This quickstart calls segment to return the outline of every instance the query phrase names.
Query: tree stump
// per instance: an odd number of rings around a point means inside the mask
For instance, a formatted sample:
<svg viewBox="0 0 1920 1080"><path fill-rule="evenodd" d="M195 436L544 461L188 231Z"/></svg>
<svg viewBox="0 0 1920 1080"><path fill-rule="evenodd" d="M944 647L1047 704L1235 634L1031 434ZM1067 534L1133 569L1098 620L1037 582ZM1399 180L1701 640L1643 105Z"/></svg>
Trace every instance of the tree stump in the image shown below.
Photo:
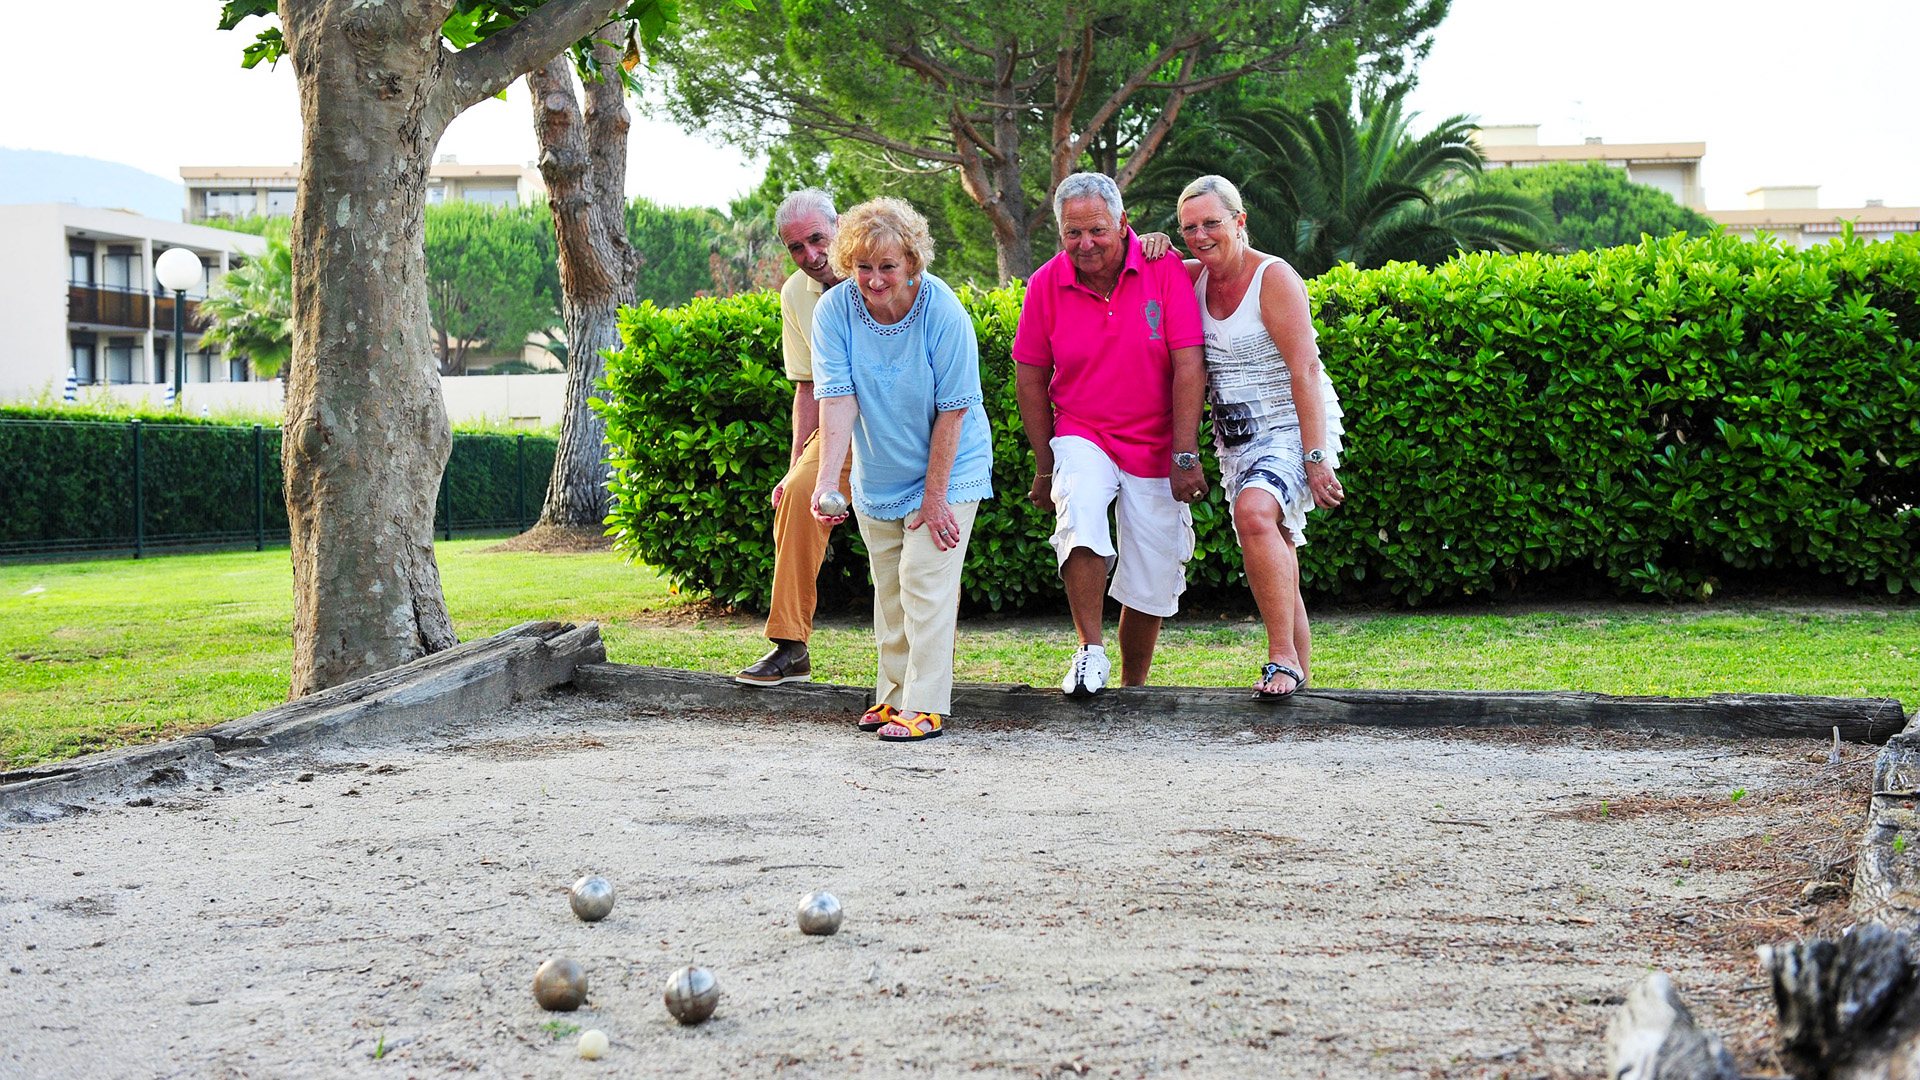
<svg viewBox="0 0 1920 1080"><path fill-rule="evenodd" d="M1778 1052L1795 1080L1920 1080L1920 1006L1906 932L1866 922L1836 942L1821 940L1759 949L1759 962L1769 978L1778 1014ZM1698 1029L1664 973L1656 973L1636 986L1609 1026L1610 1075L1616 1080L1740 1080L1740 1074L1718 1039Z"/></svg>
<svg viewBox="0 0 1920 1080"><path fill-rule="evenodd" d="M1739 1072L1719 1039L1698 1029L1689 1010L1675 992L1666 973L1654 973L1635 986L1609 1024L1607 1035L1612 1080L1740 1080Z"/></svg>

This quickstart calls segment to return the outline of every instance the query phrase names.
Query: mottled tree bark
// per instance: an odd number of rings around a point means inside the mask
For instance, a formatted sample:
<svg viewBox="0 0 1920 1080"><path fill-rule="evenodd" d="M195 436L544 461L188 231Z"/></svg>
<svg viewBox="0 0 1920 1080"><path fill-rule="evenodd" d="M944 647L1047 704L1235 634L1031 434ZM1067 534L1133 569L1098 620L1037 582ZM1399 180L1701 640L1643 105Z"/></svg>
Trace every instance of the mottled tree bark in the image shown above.
<svg viewBox="0 0 1920 1080"><path fill-rule="evenodd" d="M566 405L548 491L538 525L568 528L601 528L609 507L605 475L604 420L587 405L604 370L603 352L620 347L618 309L633 302L637 262L626 233L624 186L629 122L622 83L614 71L622 55L614 43L598 40L593 54L605 77L584 82L585 114L575 98L572 64L562 55L528 75L540 148L539 167L546 184L558 242L558 263L568 354ZM604 26L596 37L617 39L625 34L623 26Z"/></svg>
<svg viewBox="0 0 1920 1080"><path fill-rule="evenodd" d="M298 205L292 236L295 317L291 360L287 368L283 459L295 585L294 651L290 696L297 697L415 659L455 643L432 548L433 508L451 441L430 343L422 236L426 181L433 152L449 120L607 20L618 5L612 0L551 0L512 28L458 54L443 47L440 32L452 0L281 0L279 11L299 91L303 130Z"/></svg>

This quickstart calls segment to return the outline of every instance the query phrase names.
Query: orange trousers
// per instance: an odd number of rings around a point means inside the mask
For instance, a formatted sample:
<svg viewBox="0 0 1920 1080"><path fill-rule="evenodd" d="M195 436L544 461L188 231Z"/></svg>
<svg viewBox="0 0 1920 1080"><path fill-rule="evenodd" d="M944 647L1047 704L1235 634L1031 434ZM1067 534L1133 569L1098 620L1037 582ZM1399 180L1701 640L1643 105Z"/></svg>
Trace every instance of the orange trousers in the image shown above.
<svg viewBox="0 0 1920 1080"><path fill-rule="evenodd" d="M769 616L764 635L771 640L809 641L817 602L817 579L828 548L831 528L820 524L812 515L810 506L820 467L820 434L817 429L805 442L800 456L789 472L786 488L774 519L775 566ZM849 477L853 457L849 451L838 484L839 492L850 497Z"/></svg>

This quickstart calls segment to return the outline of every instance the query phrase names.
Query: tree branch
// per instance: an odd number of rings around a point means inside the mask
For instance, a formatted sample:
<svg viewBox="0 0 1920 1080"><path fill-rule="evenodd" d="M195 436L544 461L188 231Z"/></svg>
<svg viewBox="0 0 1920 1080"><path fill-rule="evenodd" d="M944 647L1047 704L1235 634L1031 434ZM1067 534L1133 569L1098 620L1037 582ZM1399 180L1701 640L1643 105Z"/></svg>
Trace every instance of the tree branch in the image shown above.
<svg viewBox="0 0 1920 1080"><path fill-rule="evenodd" d="M442 76L433 89L432 111L442 127L464 110L504 90L517 77L536 68L609 21L626 5L618 0L549 0L512 26L462 51L443 53Z"/></svg>
<svg viewBox="0 0 1920 1080"><path fill-rule="evenodd" d="M785 125L790 129L801 129L849 139L926 160L958 165L964 160L958 152L911 143L884 135L865 123L842 116L813 100L790 94L786 97L793 107L785 110L769 106L758 99L740 99L734 104L739 110L759 119Z"/></svg>
<svg viewBox="0 0 1920 1080"><path fill-rule="evenodd" d="M914 43L889 42L882 45L884 51L898 59L902 65L938 83L943 90L951 91L953 82L963 82L981 86L993 86L992 81L966 72L953 66L940 63L927 54Z"/></svg>
<svg viewBox="0 0 1920 1080"><path fill-rule="evenodd" d="M1169 81L1151 81L1141 84L1141 89L1162 89L1184 93L1188 95L1202 93L1230 83L1251 74L1276 71L1286 66L1299 50L1297 46L1258 61L1253 61L1232 70L1196 78L1188 77L1189 65L1183 65L1182 77Z"/></svg>
<svg viewBox="0 0 1920 1080"><path fill-rule="evenodd" d="M1069 161L1077 159L1101 128L1119 111L1132 96L1151 81L1153 74L1177 57L1204 46L1209 39L1205 34L1197 32L1164 47L1154 57L1139 68L1106 99L1072 139L1064 153Z"/></svg>
<svg viewBox="0 0 1920 1080"><path fill-rule="evenodd" d="M1190 92L1183 90L1173 90L1160 113L1139 140L1125 167L1120 169L1115 179L1123 193L1155 154L1175 123ZM1190 76L1197 59L1191 52L1183 59L1181 73L1182 80Z"/></svg>
<svg viewBox="0 0 1920 1080"><path fill-rule="evenodd" d="M957 107L951 110L952 124L957 143L963 138L993 162L994 165L1004 165L1007 158L975 125L971 119Z"/></svg>

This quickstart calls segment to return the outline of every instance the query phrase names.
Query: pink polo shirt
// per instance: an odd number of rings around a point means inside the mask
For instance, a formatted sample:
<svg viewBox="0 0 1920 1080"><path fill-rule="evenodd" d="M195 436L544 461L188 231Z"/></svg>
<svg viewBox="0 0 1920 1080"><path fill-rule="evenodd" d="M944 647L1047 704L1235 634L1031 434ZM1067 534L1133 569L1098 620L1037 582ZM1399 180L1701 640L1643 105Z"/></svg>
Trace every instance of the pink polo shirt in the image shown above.
<svg viewBox="0 0 1920 1080"><path fill-rule="evenodd" d="M1063 251L1051 259L1030 278L1011 353L1016 362L1053 369L1049 390L1055 414L1055 435L1078 435L1098 444L1121 470L1140 477L1167 477L1171 467L1171 349L1203 345L1204 335L1195 293L1180 259L1169 255L1151 263L1143 258L1138 238L1129 230L1127 259L1110 302L1077 282L1074 268Z"/></svg>

